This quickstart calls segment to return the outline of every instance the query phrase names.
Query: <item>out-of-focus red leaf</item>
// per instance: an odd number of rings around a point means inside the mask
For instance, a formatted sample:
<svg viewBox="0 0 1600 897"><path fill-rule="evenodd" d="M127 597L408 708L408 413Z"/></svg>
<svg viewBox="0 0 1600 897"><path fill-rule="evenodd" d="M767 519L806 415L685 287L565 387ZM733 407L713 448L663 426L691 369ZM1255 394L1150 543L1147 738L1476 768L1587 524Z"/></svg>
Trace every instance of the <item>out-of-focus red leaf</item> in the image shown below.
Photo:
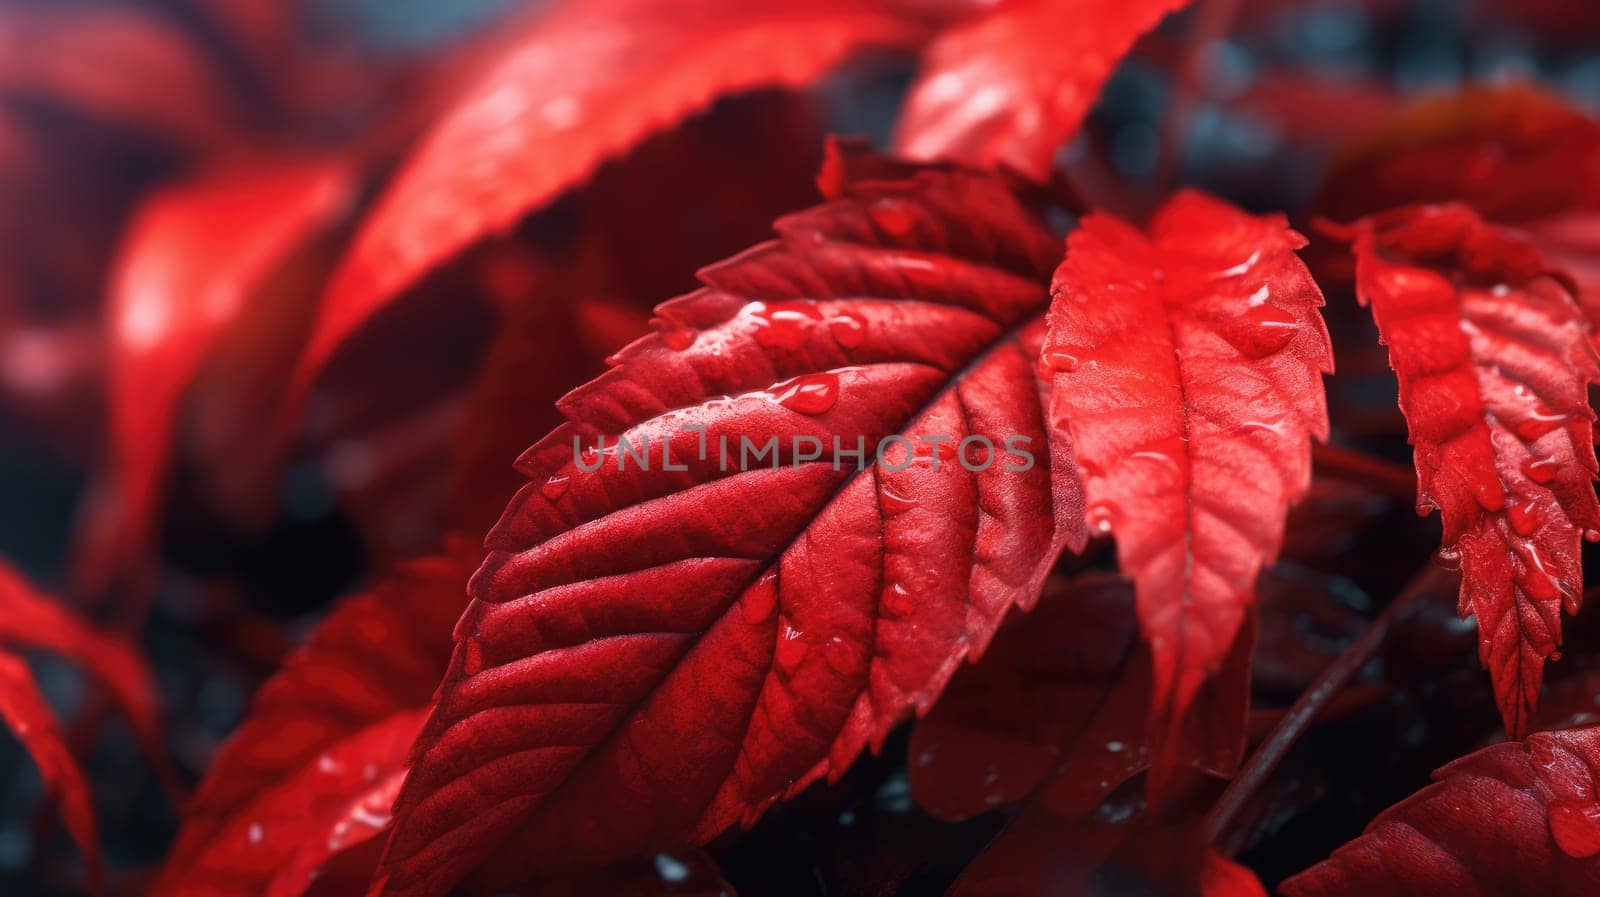
<svg viewBox="0 0 1600 897"><path fill-rule="evenodd" d="M1476 87L1417 103L1395 115L1379 129L1345 148L1326 176L1318 206L1324 214L1344 221L1407 203L1465 202L1490 219L1506 222L1529 221L1577 207L1600 206L1600 122L1529 85L1512 85L1496 88Z"/></svg>
<svg viewBox="0 0 1600 897"><path fill-rule="evenodd" d="M457 627L458 647L400 799L378 891L416 896L442 893L484 860L486 884L506 884L561 865L629 856L710 838L825 776L835 777L914 708L927 708L962 659L980 654L1010 605L1031 606L1061 545L1084 538L1071 461L1048 448L1036 364L1048 272L1058 256L1057 242L993 175L929 170L909 179L848 184L833 201L778 221L779 238L702 272L706 288L658 307L659 331L622 350L613 369L561 401L568 421L518 462L531 478L488 539L492 554L473 581L473 601ZM621 462L616 440L623 435L655 459L649 472ZM771 458L750 461L739 439L773 439ZM958 462L956 441L971 434L992 442L965 446L974 473ZM952 436L944 452L917 438ZM864 442L864 470L846 454Z"/></svg>
<svg viewBox="0 0 1600 897"><path fill-rule="evenodd" d="M450 628L465 603L465 582L479 555L462 543L443 556L413 562L368 593L344 600L256 695L243 724L222 749L184 814L183 826L153 893L298 897L330 857L373 838L387 827L390 806L404 774L409 750L450 652Z"/></svg>
<svg viewBox="0 0 1600 897"><path fill-rule="evenodd" d="M21 573L0 560L0 644L10 648L43 649L60 655L82 666L109 694L127 719L140 747L163 775L170 771L161 726L158 688L141 657L130 645L85 623L64 606L36 590Z"/></svg>
<svg viewBox="0 0 1600 897"><path fill-rule="evenodd" d="M1162 897L1267 897L1264 887L1252 872L1217 853L1202 842L1194 825L1153 823L1138 805L1108 804L1092 816L1063 815L1040 801L1032 802L1004 828L962 874L950 891L950 897L1124 897L1135 894L1158 894Z"/></svg>
<svg viewBox="0 0 1600 897"><path fill-rule="evenodd" d="M1600 370L1581 311L1532 244L1486 223L1464 205L1410 207L1360 221L1354 229L1358 298L1371 309L1400 385L1400 406L1407 419L1419 477L1418 509L1440 508L1444 529L1441 556L1459 562L1463 573L1459 612L1478 618L1480 657L1493 678L1498 706L1513 739L1525 733L1537 699L1545 660L1560 648L1560 611L1576 612L1581 602L1580 540L1588 530L1600 537L1600 509L1592 483L1596 469L1587 386L1600 380Z"/></svg>
<svg viewBox="0 0 1600 897"><path fill-rule="evenodd" d="M1495 88L1476 87L1418 103L1398 113L1374 133L1349 145L1329 171L1316 206L1328 216L1344 221L1405 204L1464 202L1492 221L1516 225L1539 245L1552 265L1566 269L1577 283L1579 298L1591 322L1600 322L1600 120L1532 87L1517 85Z"/></svg>
<svg viewBox="0 0 1600 897"><path fill-rule="evenodd" d="M1199 193L1182 192L1155 215L1147 235L1106 214L1090 215L1068 240L1067 257L1057 272L1044 360L1055 371L1051 402L1055 426L1068 434L1084 480L1091 529L1116 536L1121 567L1136 582L1138 615L1153 656L1151 790L1160 796L1167 772L1179 765L1177 734L1195 694L1219 669L1252 611L1255 576L1279 549L1287 508L1310 484L1310 437L1326 439L1328 428L1321 374L1332 371L1331 350L1320 313L1323 297L1295 252L1306 242L1278 216L1251 216Z"/></svg>
<svg viewBox="0 0 1600 897"><path fill-rule="evenodd" d="M764 86L804 84L869 45L902 46L915 40L922 29L871 4L838 0L709 0L665 6L651 0L573 0L536 14L429 132L368 216L330 285L322 314L295 381L304 388L336 347L368 317L431 270L481 238L508 229L522 217L588 177L601 162L728 93Z"/></svg>
<svg viewBox="0 0 1600 897"><path fill-rule="evenodd" d="M89 783L69 750L54 714L38 690L26 662L8 653L0 652L0 715L7 727L28 751L38 769L50 799L83 856L92 893L99 894L103 889L103 868Z"/></svg>
<svg viewBox="0 0 1600 897"><path fill-rule="evenodd" d="M1383 80L1357 78L1334 78L1309 74L1296 69L1276 68L1259 73L1243 93L1228 103L1230 110L1251 116L1282 139L1298 145L1329 145L1343 142L1353 133L1365 132L1388 120L1400 105L1402 96Z"/></svg>
<svg viewBox="0 0 1600 897"><path fill-rule="evenodd" d="M1600 35L1600 8L1586 0L1490 0L1487 7L1514 22L1533 26L1544 38L1581 47L1591 45L1596 35Z"/></svg>
<svg viewBox="0 0 1600 897"><path fill-rule="evenodd" d="M979 165L1005 164L1038 181L1048 180L1057 150L1071 138L1098 98L1101 87L1136 39L1189 0L1023 0L1003 5L985 17L949 29L929 46L895 138L898 151L918 159L946 158Z"/></svg>
<svg viewBox="0 0 1600 897"><path fill-rule="evenodd" d="M144 546L158 503L173 438L174 417L178 403L217 340L233 321L246 313L267 278L301 248L333 226L347 210L355 185L347 165L334 160L272 157L224 165L150 197L133 222L119 252L110 290L110 393L117 502L110 554L117 559Z"/></svg>
<svg viewBox="0 0 1600 897"><path fill-rule="evenodd" d="M0 93L46 101L76 114L142 130L166 140L177 138L194 143L213 143L226 134L232 122L230 100L221 87L225 83L202 48L191 42L182 30L161 17L126 6L44 3L0 6Z"/></svg>
<svg viewBox="0 0 1600 897"><path fill-rule="evenodd" d="M1035 611L1008 621L981 662L958 673L928 716L915 727L910 747L910 781L917 803L937 817L962 820L1031 794L1048 780L1045 799L1056 813L1071 818L1087 815L1119 786L1147 766L1146 722L1150 692L1150 650L1138 640L1132 588L1123 579L1106 576L1073 581L1052 580ZM1238 737L1248 696L1251 633L1242 633L1224 671L1205 697L1212 705L1195 720L1234 715L1210 732L1196 725L1187 734L1184 757L1201 768L1226 776L1238 765L1241 747Z"/></svg>
<svg viewBox="0 0 1600 897"><path fill-rule="evenodd" d="M822 130L809 100L792 94L760 93L723 101L709 113L648 140L602 171L563 205L527 226L538 235L558 226L571 231L543 241L485 248L498 251L482 260L486 293L499 294L504 318L469 394L452 458L451 506L458 527L477 532L492 526L524 479L511 464L521 452L562 422L554 403L565 391L604 370L603 359L648 331L649 308L661 297L694 287L694 272L709 260L722 258L768 236L773 218L816 201L813 176L821 160ZM670 217L675 226L663 229L659 222Z"/></svg>
<svg viewBox="0 0 1600 897"><path fill-rule="evenodd" d="M1539 894L1543 897L1575 897L1600 891L1600 725L1533 734L1523 743L1497 744L1450 763L1435 773L1435 782L1379 815L1360 837L1338 849L1329 859L1282 883L1279 890L1287 897L1443 897Z"/></svg>

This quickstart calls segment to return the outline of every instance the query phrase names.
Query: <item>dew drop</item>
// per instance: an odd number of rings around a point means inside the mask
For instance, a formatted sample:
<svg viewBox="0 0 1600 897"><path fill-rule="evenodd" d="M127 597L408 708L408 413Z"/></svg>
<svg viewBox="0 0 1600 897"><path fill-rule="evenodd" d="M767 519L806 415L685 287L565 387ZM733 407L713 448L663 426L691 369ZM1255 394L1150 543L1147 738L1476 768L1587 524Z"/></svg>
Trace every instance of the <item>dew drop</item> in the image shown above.
<svg viewBox="0 0 1600 897"><path fill-rule="evenodd" d="M766 348L796 349L803 345L810 336L813 326L822 319L821 313L812 306L773 309L763 306L754 314L758 325L752 334L756 342Z"/></svg>
<svg viewBox="0 0 1600 897"><path fill-rule="evenodd" d="M1583 536L1584 540L1593 543L1600 542L1600 530L1590 529L1585 529L1583 532Z"/></svg>
<svg viewBox="0 0 1600 897"><path fill-rule="evenodd" d="M1248 357L1262 358L1280 351L1292 341L1298 332L1299 324L1294 315L1288 311L1270 304L1264 304L1247 309L1240 317L1240 323L1225 334L1229 342Z"/></svg>
<svg viewBox="0 0 1600 897"><path fill-rule="evenodd" d="M875 203L872 209L873 218L878 227L888 234L896 236L905 236L915 228L915 221L911 209L904 200L897 198L885 198Z"/></svg>
<svg viewBox="0 0 1600 897"><path fill-rule="evenodd" d="M247 837L250 844L254 845L262 843L264 839L264 830L261 824L257 823L251 823L247 832Z"/></svg>
<svg viewBox="0 0 1600 897"><path fill-rule="evenodd" d="M1523 503L1510 505L1505 512L1507 520L1513 531L1524 537L1530 536L1538 529L1540 522L1537 503L1533 498Z"/></svg>
<svg viewBox="0 0 1600 897"><path fill-rule="evenodd" d="M688 328L674 328L662 332L662 340L667 347L675 351L681 351L689 348L695 341L697 332Z"/></svg>
<svg viewBox="0 0 1600 897"><path fill-rule="evenodd" d="M809 651L809 644L802 631L785 622L782 628L775 649L775 661L780 670L786 673L793 673L805 659Z"/></svg>
<svg viewBox="0 0 1600 897"><path fill-rule="evenodd" d="M1044 359L1049 370L1054 373L1073 373L1081 367L1081 360L1076 356L1069 353L1058 351L1045 353Z"/></svg>
<svg viewBox="0 0 1600 897"><path fill-rule="evenodd" d="M864 319L854 312L844 311L830 316L827 321L829 330L836 342L843 348L852 349L861 345L865 338L866 332Z"/></svg>
<svg viewBox="0 0 1600 897"><path fill-rule="evenodd" d="M1102 536L1110 534L1112 530L1111 511L1106 505L1090 505L1087 514L1087 522L1091 531Z"/></svg>
<svg viewBox="0 0 1600 897"><path fill-rule="evenodd" d="M1121 753L1126 747L1124 743L1120 741L1111 741L1106 743L1105 747L1108 752L1115 753Z"/></svg>
<svg viewBox="0 0 1600 897"><path fill-rule="evenodd" d="M814 416L825 413L836 404L839 392L839 377L833 373L822 372L802 375L775 385L768 390L782 406L799 413Z"/></svg>
<svg viewBox="0 0 1600 897"><path fill-rule="evenodd" d="M659 853L654 856L654 864L657 874L664 882L676 884L687 880L690 873L688 866L671 855L664 853Z"/></svg>
<svg viewBox="0 0 1600 897"><path fill-rule="evenodd" d="M880 504L888 514L896 515L917 507L918 503L916 499L906 497L897 493L885 484L880 489Z"/></svg>
<svg viewBox="0 0 1600 897"><path fill-rule="evenodd" d="M559 500L568 490L570 483L570 476L558 474L549 477L539 490L546 499L553 502Z"/></svg>
<svg viewBox="0 0 1600 897"><path fill-rule="evenodd" d="M902 583L894 582L885 591L883 597L884 609L895 616L907 616L915 610L913 598L909 590Z"/></svg>
<svg viewBox="0 0 1600 897"><path fill-rule="evenodd" d="M1524 473L1530 480L1540 484L1548 484L1555 480L1558 470L1558 466L1556 460L1552 458L1540 458L1523 461L1522 469Z"/></svg>
<svg viewBox="0 0 1600 897"><path fill-rule="evenodd" d="M1562 426L1568 419L1567 415L1554 412L1541 402L1537 402L1527 417L1517 423L1513 428L1517 436L1525 442L1533 442L1550 432Z"/></svg>
<svg viewBox="0 0 1600 897"><path fill-rule="evenodd" d="M1435 563L1443 569L1450 571L1456 571L1461 569L1461 554L1458 548L1452 546L1439 549L1435 556Z"/></svg>

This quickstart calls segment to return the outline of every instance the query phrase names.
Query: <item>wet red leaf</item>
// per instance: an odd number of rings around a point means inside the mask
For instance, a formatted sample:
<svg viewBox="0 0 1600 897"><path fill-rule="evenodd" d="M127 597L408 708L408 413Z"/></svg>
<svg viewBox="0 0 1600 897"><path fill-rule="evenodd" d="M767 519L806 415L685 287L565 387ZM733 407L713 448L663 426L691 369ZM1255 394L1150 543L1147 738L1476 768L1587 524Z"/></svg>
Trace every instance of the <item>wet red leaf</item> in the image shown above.
<svg viewBox="0 0 1600 897"><path fill-rule="evenodd" d="M1600 885L1600 804L1596 798L1600 775L1600 727L1593 726L1530 735L1525 743L1500 743L1457 760L1434 773L1435 782L1379 815L1360 837L1338 849L1330 858L1280 885L1284 897L1440 897L1537 894L1560 897L1593 894Z"/></svg>
<svg viewBox="0 0 1600 897"><path fill-rule="evenodd" d="M1580 544L1586 530L1600 535L1600 509L1592 483L1596 468L1587 386L1600 380L1600 370L1581 311L1563 285L1548 274L1536 247L1483 221L1467 207L1458 205L1408 208L1363 220L1354 229L1358 297L1371 309L1400 385L1400 406L1407 419L1419 477L1418 510L1440 509L1444 527L1441 557L1463 570L1460 613L1477 615L1481 659L1490 672L1506 728L1514 739L1527 731L1546 661L1561 645L1561 610L1576 613L1581 601Z"/></svg>
<svg viewBox="0 0 1600 897"><path fill-rule="evenodd" d="M1166 773L1179 763L1176 735L1197 692L1217 671L1252 613L1255 576L1280 547L1287 508L1310 484L1310 438L1326 439L1328 426L1320 375L1333 369L1327 333L1318 310L1323 297L1295 253L1305 242L1277 216L1254 217L1198 193L1184 192L1157 213L1147 234L1103 213L1089 216L1068 240L1067 256L1056 276L1044 358L1055 374L1050 408L1057 428L1068 434L1083 475L1091 530L1116 535L1120 567L1135 581L1140 625L1153 650L1151 789L1159 795Z"/></svg>
<svg viewBox="0 0 1600 897"><path fill-rule="evenodd" d="M1047 277L1057 245L993 176L931 170L903 180L847 183L834 201L779 221L779 238L702 272L706 288L658 307L658 331L619 353L616 367L561 401L569 422L528 452L520 463L531 478L488 540L492 553L475 580L455 655L401 797L378 891L389 894L439 894L487 859L483 879L500 885L553 866L605 860L708 839L823 777L834 778L914 708L926 709L961 660L980 653L1010 605L1030 606L1057 551L1083 534L1070 463L1047 448L1036 363ZM972 435L994 440L980 473L913 437ZM656 460L652 472L622 461L615 442L622 433ZM739 437L775 438L773 460L748 462ZM1005 435L1026 437L1034 465L1001 451ZM866 443L866 469L831 448L835 435L844 450ZM704 425L708 451L699 458L699 431L678 428ZM871 453L889 436L884 462Z"/></svg>

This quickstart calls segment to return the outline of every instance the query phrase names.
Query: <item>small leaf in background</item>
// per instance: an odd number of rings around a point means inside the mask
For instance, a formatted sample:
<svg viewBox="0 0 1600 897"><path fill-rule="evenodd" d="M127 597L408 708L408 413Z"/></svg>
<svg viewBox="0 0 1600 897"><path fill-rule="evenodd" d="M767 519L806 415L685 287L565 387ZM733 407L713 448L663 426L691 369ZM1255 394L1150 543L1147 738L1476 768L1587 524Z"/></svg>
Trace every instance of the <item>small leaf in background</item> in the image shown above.
<svg viewBox="0 0 1600 897"><path fill-rule="evenodd" d="M983 166L1005 165L1039 182L1049 179L1058 150L1068 142L1095 103L1106 80L1136 40L1169 13L1188 5L1189 0L1021 0L997 5L994 11L945 31L928 46L896 133L896 150L916 160L950 159Z"/></svg>

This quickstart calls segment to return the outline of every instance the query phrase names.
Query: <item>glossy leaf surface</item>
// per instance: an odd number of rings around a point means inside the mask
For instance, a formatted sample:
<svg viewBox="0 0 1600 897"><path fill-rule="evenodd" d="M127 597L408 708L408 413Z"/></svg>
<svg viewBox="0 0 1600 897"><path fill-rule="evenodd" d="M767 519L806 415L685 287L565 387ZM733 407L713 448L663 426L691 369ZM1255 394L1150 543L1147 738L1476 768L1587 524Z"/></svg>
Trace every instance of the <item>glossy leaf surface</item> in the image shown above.
<svg viewBox="0 0 1600 897"><path fill-rule="evenodd" d="M520 462L531 478L489 538L491 555L472 583L472 602L457 628L458 646L401 797L379 889L384 894L438 895L486 859L485 882L499 885L573 862L597 862L709 839L824 777L832 779L915 708L925 710L961 661L981 652L1009 607L1031 605L1060 546L1084 537L1071 463L1048 449L1037 364L1047 279L1058 245L993 176L931 169L902 179L835 183L834 201L779 221L779 238L702 272L706 288L660 306L658 331L618 353L616 367L561 401L570 422L529 451ZM750 462L739 438L775 439L776 453ZM965 446L973 471L957 460L957 440L983 435L994 447ZM1025 438L1033 465L1006 451L1006 436ZM646 471L616 444L622 434L652 462ZM867 446L863 469L847 454L861 440ZM950 437L943 450L917 437Z"/></svg>

